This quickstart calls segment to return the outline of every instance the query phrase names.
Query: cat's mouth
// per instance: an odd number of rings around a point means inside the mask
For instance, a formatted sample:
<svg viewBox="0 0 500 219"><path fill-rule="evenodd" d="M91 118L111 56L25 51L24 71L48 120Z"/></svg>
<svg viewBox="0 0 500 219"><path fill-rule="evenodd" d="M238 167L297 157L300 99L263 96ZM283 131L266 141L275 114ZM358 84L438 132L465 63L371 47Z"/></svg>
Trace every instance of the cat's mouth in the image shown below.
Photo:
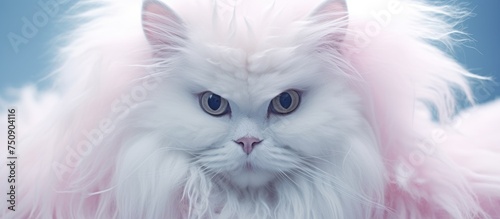
<svg viewBox="0 0 500 219"><path fill-rule="evenodd" d="M254 171L254 167L250 161L246 161L244 165L244 166L243 170L248 172L252 172Z"/></svg>
<svg viewBox="0 0 500 219"><path fill-rule="evenodd" d="M230 173L228 176L231 183L238 187L243 188L255 188L264 186L273 181L275 177L273 173L255 168L255 166L250 163L246 163L240 171Z"/></svg>
<svg viewBox="0 0 500 219"><path fill-rule="evenodd" d="M254 159L250 157L245 157L241 164L240 162L240 167L231 171L226 174L227 179L235 186L241 188L256 188L265 186L274 181L276 177L276 173L268 169L264 168Z"/></svg>
<svg viewBox="0 0 500 219"><path fill-rule="evenodd" d="M221 182L228 183L237 188L255 188L264 187L273 184L277 181L285 180L284 175L289 173L293 168L298 163L294 152L289 147L283 147L269 146L266 148L257 148L249 153L229 153L221 148L216 148L209 151L204 151L204 153L197 157L195 163L199 164L201 168L205 170L208 177L215 180L215 183Z"/></svg>

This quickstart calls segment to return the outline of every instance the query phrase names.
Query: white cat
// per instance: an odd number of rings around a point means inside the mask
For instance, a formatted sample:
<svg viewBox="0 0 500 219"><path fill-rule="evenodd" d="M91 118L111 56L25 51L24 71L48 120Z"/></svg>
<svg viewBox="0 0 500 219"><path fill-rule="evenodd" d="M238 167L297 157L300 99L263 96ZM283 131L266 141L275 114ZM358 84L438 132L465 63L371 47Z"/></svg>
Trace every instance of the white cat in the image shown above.
<svg viewBox="0 0 500 219"><path fill-rule="evenodd" d="M29 113L22 101L18 104L20 137L16 211L9 211L4 201L2 218L257 218L305 219L356 218L500 218L500 104L496 103L474 109L463 115L454 115L457 96L464 96L473 101L468 81L482 79L467 71L435 45L440 42L450 47L461 33L454 26L467 14L452 6L435 6L419 0L368 1L316 0L223 0L127 1L93 0L77 4L91 9L79 15L85 22L69 35L70 42L61 51L62 64L58 69L55 83L57 89L49 93L58 97L45 107L44 119L38 122L23 120L23 112ZM2 177L8 170L2 165Z"/></svg>

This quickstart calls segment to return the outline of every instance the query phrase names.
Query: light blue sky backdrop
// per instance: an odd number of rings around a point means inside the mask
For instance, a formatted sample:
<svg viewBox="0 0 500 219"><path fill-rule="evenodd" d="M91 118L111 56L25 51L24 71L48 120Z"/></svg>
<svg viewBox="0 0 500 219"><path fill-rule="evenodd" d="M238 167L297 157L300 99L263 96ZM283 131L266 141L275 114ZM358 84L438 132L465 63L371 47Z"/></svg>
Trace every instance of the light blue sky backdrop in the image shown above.
<svg viewBox="0 0 500 219"><path fill-rule="evenodd" d="M58 11L52 16L48 15L45 23L43 15L37 14L44 9L37 2L47 2L52 0L3 0L0 9L0 69L1 73L0 82L0 93L4 93L7 87L19 87L30 82L37 83L41 87L47 86L47 82L39 81L50 72L52 58L54 54L54 38L63 32L68 27L59 19L76 0L66 0L66 3L59 5ZM467 31L475 41L467 44L471 47L463 47L455 51L455 56L469 69L478 74L493 77L500 83L500 12L500 1L495 0L483 1L460 0L459 2L467 2L475 15L463 23ZM14 33L22 36L23 18L32 19L36 17L41 25L34 37L28 40L26 44L19 44L17 53L9 41L9 33ZM487 87L478 91L478 101L483 102L500 96L500 87L492 83L487 83Z"/></svg>

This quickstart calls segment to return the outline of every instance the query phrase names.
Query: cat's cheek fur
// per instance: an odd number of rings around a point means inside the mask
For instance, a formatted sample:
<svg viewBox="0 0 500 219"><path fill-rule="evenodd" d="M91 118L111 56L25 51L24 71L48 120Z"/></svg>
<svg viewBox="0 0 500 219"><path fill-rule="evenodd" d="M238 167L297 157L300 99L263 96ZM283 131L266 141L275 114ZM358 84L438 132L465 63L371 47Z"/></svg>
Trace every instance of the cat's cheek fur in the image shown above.
<svg viewBox="0 0 500 219"><path fill-rule="evenodd" d="M154 218L165 216L165 212L169 212L169 216L176 219L182 212L181 211L186 205L183 201L179 202L179 198L182 198L183 188L189 168L189 158L187 154L179 151L171 149L183 146L172 142L165 144L161 133L155 134L147 134L142 137L137 136L129 139L120 151L120 159L117 160L117 166L115 179L116 187L115 193L119 202L117 204L123 208L118 216L121 218L140 218L145 217ZM129 208L144 209L151 209L147 212L139 211L132 212L124 210ZM154 202L148 201L152 199L156 200Z"/></svg>
<svg viewBox="0 0 500 219"><path fill-rule="evenodd" d="M138 125L156 132L161 132L164 142L175 142L180 150L184 149L190 152L201 150L211 146L216 147L230 139L225 138L231 127L228 124L229 116L219 117L214 117L203 111L199 102L199 96L185 89L175 85L174 83L162 83L163 88L156 91L151 96L150 104L136 115L143 118L137 120Z"/></svg>
<svg viewBox="0 0 500 219"><path fill-rule="evenodd" d="M309 90L302 98L301 104L295 112L289 115L276 118L271 120L270 129L276 141L283 146L289 146L302 153L315 156L335 153L340 151L346 152L345 142L357 132L359 132L359 126L364 119L362 113L359 98L348 86L342 78L333 78L326 84L318 86Z"/></svg>

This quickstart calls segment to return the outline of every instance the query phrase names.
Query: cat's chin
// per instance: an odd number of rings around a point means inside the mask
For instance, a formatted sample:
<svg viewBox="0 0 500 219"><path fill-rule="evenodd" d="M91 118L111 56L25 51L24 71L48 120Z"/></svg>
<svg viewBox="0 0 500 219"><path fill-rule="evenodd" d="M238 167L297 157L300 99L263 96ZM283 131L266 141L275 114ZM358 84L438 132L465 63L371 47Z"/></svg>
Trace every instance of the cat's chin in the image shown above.
<svg viewBox="0 0 500 219"><path fill-rule="evenodd" d="M230 182L235 186L239 188L258 188L266 185L270 183L275 179L275 175L271 172L266 171L262 170L251 170L246 169L236 172L234 172L228 175Z"/></svg>

